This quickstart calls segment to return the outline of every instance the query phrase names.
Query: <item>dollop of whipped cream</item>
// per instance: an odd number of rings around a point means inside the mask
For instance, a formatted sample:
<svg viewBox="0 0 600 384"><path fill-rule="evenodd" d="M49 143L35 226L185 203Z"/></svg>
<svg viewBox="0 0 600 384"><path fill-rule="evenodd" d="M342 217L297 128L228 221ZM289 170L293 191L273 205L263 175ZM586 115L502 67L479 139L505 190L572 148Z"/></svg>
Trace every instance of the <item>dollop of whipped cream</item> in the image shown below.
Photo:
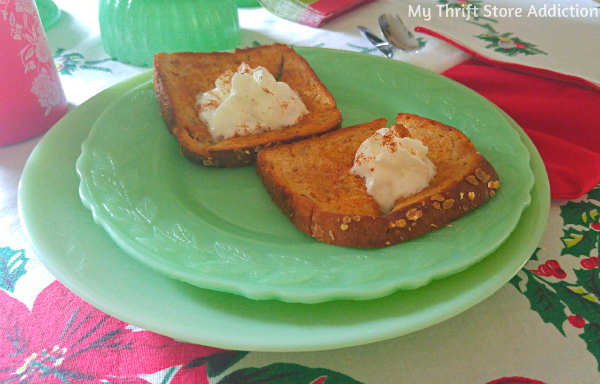
<svg viewBox="0 0 600 384"><path fill-rule="evenodd" d="M402 137L401 129L393 126L389 128L383 128L378 130L361 144L355 156L354 165L350 171L360 176L365 180L368 193L373 196L383 215L390 213L394 207L397 199L409 197L428 187L436 172L436 167L427 156L428 148L419 140L408 137Z"/></svg>
<svg viewBox="0 0 600 384"><path fill-rule="evenodd" d="M199 113L199 117L206 123L213 138L218 141L227 139L237 135L244 135L277 129L293 125L299 121L308 111L298 94L286 83L278 82L266 68L260 66L253 69L243 62L235 73L229 69L215 81L216 88L204 93L198 94L196 98L196 107Z"/></svg>

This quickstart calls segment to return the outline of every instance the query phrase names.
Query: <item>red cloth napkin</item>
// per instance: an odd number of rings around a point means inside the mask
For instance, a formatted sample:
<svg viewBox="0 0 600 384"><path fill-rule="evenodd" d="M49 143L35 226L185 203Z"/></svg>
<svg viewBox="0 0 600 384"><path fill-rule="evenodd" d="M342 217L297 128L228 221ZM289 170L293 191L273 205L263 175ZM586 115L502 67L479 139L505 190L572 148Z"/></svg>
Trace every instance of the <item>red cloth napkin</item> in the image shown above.
<svg viewBox="0 0 600 384"><path fill-rule="evenodd" d="M549 177L551 197L569 199L580 197L600 183L600 92L574 84L492 66L476 60L469 60L443 72L444 75L474 90L501 108L523 128L537 148L544 162Z"/></svg>
<svg viewBox="0 0 600 384"><path fill-rule="evenodd" d="M302 24L314 27L319 27L326 22L352 10L364 4L374 1L375 0L315 0L309 4L305 10L299 16L297 21ZM308 3L305 0L304 3Z"/></svg>

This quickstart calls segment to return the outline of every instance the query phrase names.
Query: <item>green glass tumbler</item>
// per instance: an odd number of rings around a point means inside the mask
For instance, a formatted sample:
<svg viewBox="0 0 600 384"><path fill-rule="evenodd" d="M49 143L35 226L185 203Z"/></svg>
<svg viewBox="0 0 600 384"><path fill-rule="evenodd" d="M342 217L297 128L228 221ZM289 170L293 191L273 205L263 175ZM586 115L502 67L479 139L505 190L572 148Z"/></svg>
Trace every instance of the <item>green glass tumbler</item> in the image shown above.
<svg viewBox="0 0 600 384"><path fill-rule="evenodd" d="M151 66L153 54L160 52L205 52L229 50L236 48L241 42L241 33L235 0L99 0L99 20L102 42L105 51L119 61L137 66Z"/></svg>
<svg viewBox="0 0 600 384"><path fill-rule="evenodd" d="M51 0L35 0L35 1L42 24L44 30L47 31L53 27L57 24L61 16L61 12L57 5Z"/></svg>
<svg viewBox="0 0 600 384"><path fill-rule="evenodd" d="M236 0L236 5L237 3L238 8L252 8L261 7L261 4L257 1L259 0Z"/></svg>

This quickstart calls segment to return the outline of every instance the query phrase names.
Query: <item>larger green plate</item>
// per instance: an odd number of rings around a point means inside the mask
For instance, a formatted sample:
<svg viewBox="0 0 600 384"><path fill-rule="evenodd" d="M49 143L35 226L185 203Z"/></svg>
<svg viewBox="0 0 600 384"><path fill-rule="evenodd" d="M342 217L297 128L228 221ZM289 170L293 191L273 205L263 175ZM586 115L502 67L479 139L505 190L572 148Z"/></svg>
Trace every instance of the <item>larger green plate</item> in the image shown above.
<svg viewBox="0 0 600 384"><path fill-rule="evenodd" d="M410 112L438 120L464 131L499 173L502 186L495 198L450 226L397 246L372 250L353 249L320 243L296 229L273 203L252 167L229 169L206 168L189 162L180 153L178 144L165 128L151 82L134 89L118 99L100 116L83 145L77 168L81 178L80 191L84 204L92 210L95 219L124 251L143 263L171 277L205 288L235 293L254 299L277 299L290 302L313 303L336 299L370 299L384 296L399 289L415 289L431 281L460 271L480 260L498 247L514 229L524 208L529 204L533 177L529 164L529 153L517 134L493 105L478 94L442 76L399 62L368 55L333 50L298 48L335 97L347 126L380 117L393 121L398 112Z"/></svg>
<svg viewBox="0 0 600 384"><path fill-rule="evenodd" d="M287 303L275 300L252 300L236 295L202 289L167 277L137 262L117 247L104 230L94 223L89 212L81 203L78 192L79 180L75 171L75 163L81 152L81 145L101 112L119 96L145 80L145 76L138 76L101 93L71 112L44 136L29 158L22 176L19 192L19 205L22 224L35 253L50 272L69 289L99 309L130 324L181 340L229 349L265 351L299 351L320 350L352 346L391 338L428 327L458 314L490 296L520 270L538 245L547 221L550 203L548 179L538 153L520 128L513 123L531 155L531 166L535 175L531 205L525 209L516 229L497 250L480 262L461 272L436 281L417 289L400 291L380 299L364 301L341 300L308 305Z"/></svg>

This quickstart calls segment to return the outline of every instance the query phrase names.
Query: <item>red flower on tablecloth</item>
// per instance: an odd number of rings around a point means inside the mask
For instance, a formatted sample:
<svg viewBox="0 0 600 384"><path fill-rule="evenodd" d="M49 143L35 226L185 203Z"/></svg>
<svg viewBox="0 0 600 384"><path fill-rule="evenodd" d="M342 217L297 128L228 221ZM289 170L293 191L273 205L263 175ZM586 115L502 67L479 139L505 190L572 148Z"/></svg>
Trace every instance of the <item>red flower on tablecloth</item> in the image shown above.
<svg viewBox="0 0 600 384"><path fill-rule="evenodd" d="M597 257L591 257L584 259L581 260L580 263L582 267L588 270L599 267L599 257L595 256Z"/></svg>
<svg viewBox="0 0 600 384"><path fill-rule="evenodd" d="M573 327L580 328L580 329L584 327L586 322L584 318L580 315L572 315L568 317L568 320L569 322Z"/></svg>
<svg viewBox="0 0 600 384"><path fill-rule="evenodd" d="M69 291L61 283L53 282L37 296L31 311L21 302L0 290L0 382L59 383L147 383L138 375L155 373L167 368L180 366L204 358L207 362L210 356L220 355L237 356L236 352L180 342L148 331L141 330L109 316L86 303ZM198 364L191 369L186 369L186 376L193 379L193 383L208 383L206 364Z"/></svg>
<svg viewBox="0 0 600 384"><path fill-rule="evenodd" d="M546 277L551 276L555 277L559 279L564 279L566 276L566 272L562 269L560 265L556 260L550 259L543 264L539 265L537 270L532 270L530 271L540 276L544 276Z"/></svg>
<svg viewBox="0 0 600 384"><path fill-rule="evenodd" d="M544 382L532 379L530 379L522 377L504 377L489 382L486 384L545 384Z"/></svg>

